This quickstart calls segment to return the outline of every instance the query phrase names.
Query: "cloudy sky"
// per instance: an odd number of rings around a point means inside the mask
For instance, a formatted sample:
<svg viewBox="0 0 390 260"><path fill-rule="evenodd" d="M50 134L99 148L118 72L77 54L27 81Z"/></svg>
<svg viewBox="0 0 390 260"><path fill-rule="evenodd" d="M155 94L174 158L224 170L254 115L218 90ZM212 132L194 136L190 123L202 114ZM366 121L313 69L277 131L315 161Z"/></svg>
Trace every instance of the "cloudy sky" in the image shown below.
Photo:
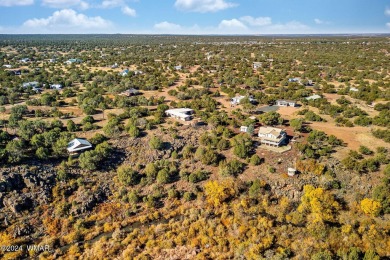
<svg viewBox="0 0 390 260"><path fill-rule="evenodd" d="M265 34L330 33L390 33L390 0L0 0L0 34L11 33L110 33L193 34Z"/></svg>

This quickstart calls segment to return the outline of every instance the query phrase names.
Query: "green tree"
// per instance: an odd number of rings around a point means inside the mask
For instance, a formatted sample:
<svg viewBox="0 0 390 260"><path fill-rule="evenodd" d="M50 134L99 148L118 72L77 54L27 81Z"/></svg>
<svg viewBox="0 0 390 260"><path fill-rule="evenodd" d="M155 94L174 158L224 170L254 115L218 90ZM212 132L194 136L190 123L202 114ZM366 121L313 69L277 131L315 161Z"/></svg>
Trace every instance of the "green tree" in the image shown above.
<svg viewBox="0 0 390 260"><path fill-rule="evenodd" d="M295 119L290 120L290 125L294 130L295 131L302 132L304 128L303 125L304 122L303 119L299 118L295 118Z"/></svg>
<svg viewBox="0 0 390 260"><path fill-rule="evenodd" d="M280 114L274 111L270 111L272 112L267 112L263 114L260 116L260 120L263 124L268 125L272 125L270 126L276 125L280 125L283 123L283 119Z"/></svg>
<svg viewBox="0 0 390 260"><path fill-rule="evenodd" d="M78 128L76 124L75 124L73 120L68 120L67 123L67 129L69 132L73 132L77 131L77 127Z"/></svg>
<svg viewBox="0 0 390 260"><path fill-rule="evenodd" d="M248 157L252 149L252 144L253 146L252 139L246 134L241 134L236 136L235 136L232 141L233 151L234 154L240 158L244 158Z"/></svg>
<svg viewBox="0 0 390 260"><path fill-rule="evenodd" d="M133 125L132 124L129 128L128 133L129 133L131 137L139 137L140 135L140 131L137 126Z"/></svg>
<svg viewBox="0 0 390 260"><path fill-rule="evenodd" d="M256 154L254 154L250 159L250 164L254 165L255 166L259 165L261 164L263 160Z"/></svg>
<svg viewBox="0 0 390 260"><path fill-rule="evenodd" d="M168 170L165 168L163 169L162 169L158 172L157 177L157 182L160 184L164 184L169 183L170 179L170 175Z"/></svg>
<svg viewBox="0 0 390 260"><path fill-rule="evenodd" d="M40 159L44 159L44 160L49 158L49 150L47 148L43 147L39 147L36 151L36 153L35 153L38 158Z"/></svg>
<svg viewBox="0 0 390 260"><path fill-rule="evenodd" d="M8 161L11 163L16 163L21 161L24 156L24 153L23 144L21 140L13 140L9 142L8 142L5 148L5 150L7 153L8 157Z"/></svg>

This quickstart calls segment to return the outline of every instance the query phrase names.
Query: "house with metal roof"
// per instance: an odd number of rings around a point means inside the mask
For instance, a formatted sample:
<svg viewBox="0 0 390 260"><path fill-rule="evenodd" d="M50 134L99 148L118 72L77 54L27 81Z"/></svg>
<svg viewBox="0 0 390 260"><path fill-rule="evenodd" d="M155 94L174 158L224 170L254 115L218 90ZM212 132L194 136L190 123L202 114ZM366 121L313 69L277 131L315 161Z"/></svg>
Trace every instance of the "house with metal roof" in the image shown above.
<svg viewBox="0 0 390 260"><path fill-rule="evenodd" d="M74 139L68 143L67 150L70 153L80 152L88 149L92 148L92 144L88 141L84 139L78 138L76 138Z"/></svg>

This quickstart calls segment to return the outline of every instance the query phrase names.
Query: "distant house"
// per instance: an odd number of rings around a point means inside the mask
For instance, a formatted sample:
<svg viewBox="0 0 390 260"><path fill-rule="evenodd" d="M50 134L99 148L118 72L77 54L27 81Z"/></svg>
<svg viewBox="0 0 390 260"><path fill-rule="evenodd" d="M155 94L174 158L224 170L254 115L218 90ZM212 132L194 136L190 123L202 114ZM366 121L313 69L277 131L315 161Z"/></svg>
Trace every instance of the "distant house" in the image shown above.
<svg viewBox="0 0 390 260"><path fill-rule="evenodd" d="M294 83L299 83L300 82L300 78L289 78L288 81Z"/></svg>
<svg viewBox="0 0 390 260"><path fill-rule="evenodd" d="M287 171L288 176L292 177L293 176L296 174L296 169L294 168L288 168L288 173Z"/></svg>
<svg viewBox="0 0 390 260"><path fill-rule="evenodd" d="M296 105L296 101L288 100L276 100L276 106L290 106L295 107Z"/></svg>
<svg viewBox="0 0 390 260"><path fill-rule="evenodd" d="M240 104L241 100L247 97L245 96L236 96L238 97L233 97L231 100L231 105L236 105ZM253 96L249 96L248 98L251 103L255 102L255 98L254 100Z"/></svg>
<svg viewBox="0 0 390 260"><path fill-rule="evenodd" d="M262 67L262 62L253 62L253 69L257 69Z"/></svg>
<svg viewBox="0 0 390 260"><path fill-rule="evenodd" d="M129 72L129 71L130 70L127 69L123 70L123 71L118 74L122 76L127 76Z"/></svg>
<svg viewBox="0 0 390 260"><path fill-rule="evenodd" d="M173 67L175 68L173 69L178 70L182 70L183 67L180 65L178 65Z"/></svg>
<svg viewBox="0 0 390 260"><path fill-rule="evenodd" d="M57 59L53 58L48 60L50 61L48 62L53 63L57 61L55 60Z"/></svg>
<svg viewBox="0 0 390 260"><path fill-rule="evenodd" d="M50 88L53 89L59 90L63 88L64 87L60 84L54 84L50 85Z"/></svg>
<svg viewBox="0 0 390 260"><path fill-rule="evenodd" d="M350 87L350 89L349 90L353 92L358 92L359 90L358 89L354 87Z"/></svg>
<svg viewBox="0 0 390 260"><path fill-rule="evenodd" d="M264 126L266 127L260 127L259 130L258 135L260 139L262 144L273 146L277 147L280 146L286 141L287 137L285 130L279 128Z"/></svg>
<svg viewBox="0 0 390 260"><path fill-rule="evenodd" d="M305 98L307 100L314 100L323 98L319 95L316 94Z"/></svg>
<svg viewBox="0 0 390 260"><path fill-rule="evenodd" d="M134 73L135 75L142 74L143 74L143 71L139 70L135 70Z"/></svg>
<svg viewBox="0 0 390 260"><path fill-rule="evenodd" d="M114 68L112 69L117 68L118 68L118 64L116 63L112 65L111 64L111 68Z"/></svg>
<svg viewBox="0 0 390 260"><path fill-rule="evenodd" d="M185 108L179 108L175 109L170 109L165 111L166 115L174 118L179 119L183 121L189 121L193 119L194 110L193 109Z"/></svg>
<svg viewBox="0 0 390 260"><path fill-rule="evenodd" d="M33 81L35 82L27 82L22 84L23 88L29 88L27 87L38 88L39 86L39 82Z"/></svg>
<svg viewBox="0 0 390 260"><path fill-rule="evenodd" d="M12 75L16 75L14 76L21 75L22 74L21 70L11 70L8 72Z"/></svg>
<svg viewBox="0 0 390 260"><path fill-rule="evenodd" d="M242 132L247 133L248 129L248 127L246 126L241 126L240 128L240 132Z"/></svg>
<svg viewBox="0 0 390 260"><path fill-rule="evenodd" d="M136 95L140 94L138 93L140 92L136 89L132 88L130 89L129 89L120 93L119 95L127 96L128 97Z"/></svg>
<svg viewBox="0 0 390 260"><path fill-rule="evenodd" d="M72 58L74 59L70 59L65 62L65 63L69 65L75 63L80 63L83 61L80 59L76 59Z"/></svg>
<svg viewBox="0 0 390 260"><path fill-rule="evenodd" d="M4 65L2 66L9 69L12 68L12 65L8 64L6 64Z"/></svg>
<svg viewBox="0 0 390 260"><path fill-rule="evenodd" d="M73 153L83 151L92 148L92 144L86 140L84 139L76 138L74 139L68 143L67 150L69 153Z"/></svg>
<svg viewBox="0 0 390 260"><path fill-rule="evenodd" d="M29 62L31 60L28 58L24 58L20 60L20 62L25 63Z"/></svg>

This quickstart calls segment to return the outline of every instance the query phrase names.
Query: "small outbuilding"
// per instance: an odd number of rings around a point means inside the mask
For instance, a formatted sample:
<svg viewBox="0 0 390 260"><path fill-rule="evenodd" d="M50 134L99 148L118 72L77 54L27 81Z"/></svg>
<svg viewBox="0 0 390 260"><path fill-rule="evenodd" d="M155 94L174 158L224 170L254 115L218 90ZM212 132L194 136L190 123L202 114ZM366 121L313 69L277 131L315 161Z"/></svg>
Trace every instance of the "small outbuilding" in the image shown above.
<svg viewBox="0 0 390 260"><path fill-rule="evenodd" d="M296 101L290 100L276 100L276 106L288 106L295 107L296 105Z"/></svg>
<svg viewBox="0 0 390 260"><path fill-rule="evenodd" d="M68 143L67 150L70 153L74 153L79 152L92 148L92 144L88 141L84 139L78 138L76 138L74 139Z"/></svg>
<svg viewBox="0 0 390 260"><path fill-rule="evenodd" d="M294 168L288 168L288 173L287 171L288 176L292 177L293 176L296 174L296 169Z"/></svg>

